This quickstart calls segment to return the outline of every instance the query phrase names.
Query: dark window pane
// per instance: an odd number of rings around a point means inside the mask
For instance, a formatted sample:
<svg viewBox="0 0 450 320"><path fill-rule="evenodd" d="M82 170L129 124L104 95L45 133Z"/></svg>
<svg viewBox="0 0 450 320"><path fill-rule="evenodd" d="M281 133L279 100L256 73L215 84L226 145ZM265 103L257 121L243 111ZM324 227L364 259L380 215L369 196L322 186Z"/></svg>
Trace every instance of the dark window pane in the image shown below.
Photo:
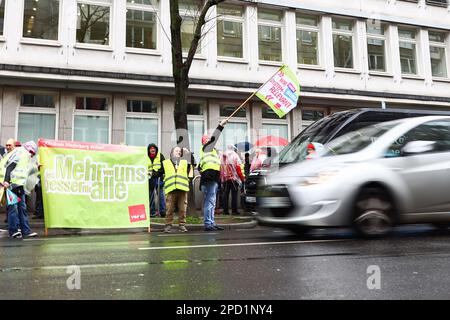
<svg viewBox="0 0 450 320"><path fill-rule="evenodd" d="M53 108L55 107L54 96L50 95L40 94L22 94L21 99L21 106L30 107L49 108Z"/></svg>
<svg viewBox="0 0 450 320"><path fill-rule="evenodd" d="M190 115L203 115L203 105L199 103L188 103L187 106L187 114Z"/></svg>
<svg viewBox="0 0 450 320"><path fill-rule="evenodd" d="M83 110L97 110L106 111L107 109L107 98L86 97L77 97L76 100L76 109Z"/></svg>
<svg viewBox="0 0 450 320"><path fill-rule="evenodd" d="M302 120L309 121L316 121L324 117L324 111L312 110L303 110L302 113Z"/></svg>
<svg viewBox="0 0 450 320"><path fill-rule="evenodd" d="M58 39L59 8L59 0L25 0L24 5L23 33L23 37L32 38L54 40Z"/></svg>
<svg viewBox="0 0 450 320"><path fill-rule="evenodd" d="M127 103L127 111L130 112L153 113L157 113L157 104L155 101L149 100L128 100Z"/></svg>
<svg viewBox="0 0 450 320"><path fill-rule="evenodd" d="M236 105L221 105L220 108L220 116L223 117L227 117L229 116L236 110L238 106ZM246 116L246 111L245 107L241 108L233 117L241 117L245 118Z"/></svg>

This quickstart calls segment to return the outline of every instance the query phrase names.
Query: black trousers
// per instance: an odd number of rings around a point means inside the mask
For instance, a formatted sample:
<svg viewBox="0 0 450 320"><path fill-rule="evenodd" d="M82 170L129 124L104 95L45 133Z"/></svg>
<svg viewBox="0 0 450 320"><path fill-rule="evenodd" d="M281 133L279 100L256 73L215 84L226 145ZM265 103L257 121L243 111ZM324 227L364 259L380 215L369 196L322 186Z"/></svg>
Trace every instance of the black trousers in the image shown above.
<svg viewBox="0 0 450 320"><path fill-rule="evenodd" d="M231 201L232 213L237 213L238 211L237 207L238 189L239 188L238 183L232 180L231 180L224 182L223 205L223 213L228 215L229 197L230 191L231 193Z"/></svg>

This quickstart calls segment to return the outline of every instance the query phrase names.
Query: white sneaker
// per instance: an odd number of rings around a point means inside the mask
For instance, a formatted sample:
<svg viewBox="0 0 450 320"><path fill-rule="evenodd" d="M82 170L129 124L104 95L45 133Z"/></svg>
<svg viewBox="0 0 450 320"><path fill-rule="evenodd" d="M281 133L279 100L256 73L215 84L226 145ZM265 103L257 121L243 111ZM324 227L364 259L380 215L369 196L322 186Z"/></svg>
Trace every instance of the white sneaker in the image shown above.
<svg viewBox="0 0 450 320"><path fill-rule="evenodd" d="M164 233L170 233L171 231L171 226L170 225L166 225L164 229Z"/></svg>
<svg viewBox="0 0 450 320"><path fill-rule="evenodd" d="M26 238L35 237L39 236L38 235L36 232L32 232L32 233L25 235Z"/></svg>
<svg viewBox="0 0 450 320"><path fill-rule="evenodd" d="M188 230L184 225L180 225L179 228L180 231L183 232L188 232Z"/></svg>
<svg viewBox="0 0 450 320"><path fill-rule="evenodd" d="M22 233L19 231L16 232L11 235L12 238L22 238Z"/></svg>

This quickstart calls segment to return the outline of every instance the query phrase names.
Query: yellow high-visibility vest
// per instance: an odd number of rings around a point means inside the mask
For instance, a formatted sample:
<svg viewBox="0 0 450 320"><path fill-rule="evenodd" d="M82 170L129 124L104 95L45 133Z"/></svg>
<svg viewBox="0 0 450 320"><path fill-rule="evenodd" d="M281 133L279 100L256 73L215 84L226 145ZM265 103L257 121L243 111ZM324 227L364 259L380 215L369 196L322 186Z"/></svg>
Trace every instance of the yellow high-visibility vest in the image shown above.
<svg viewBox="0 0 450 320"><path fill-rule="evenodd" d="M161 158L160 153L159 151L154 159L153 158L153 163L152 163L150 158L150 162L148 166L148 171L149 173L153 171L158 171L161 167Z"/></svg>
<svg viewBox="0 0 450 320"><path fill-rule="evenodd" d="M203 152L203 148L200 151L200 160L199 165L201 172L203 172L207 170L213 170L220 171L220 159L216 149L214 149L210 152Z"/></svg>
<svg viewBox="0 0 450 320"><path fill-rule="evenodd" d="M29 162L31 157L28 151L22 148L18 148L7 154L0 162L0 179L2 183L5 179L6 171L6 165L8 160L14 153L18 153L19 161L14 169L11 173L11 179L10 183L20 186L24 186L28 177L29 166Z"/></svg>
<svg viewBox="0 0 450 320"><path fill-rule="evenodd" d="M169 159L163 161L163 165L165 174L164 181L164 187L165 195L175 190L179 190L188 192L189 190L188 168L188 164L186 160L181 160L177 169L176 170L171 160Z"/></svg>

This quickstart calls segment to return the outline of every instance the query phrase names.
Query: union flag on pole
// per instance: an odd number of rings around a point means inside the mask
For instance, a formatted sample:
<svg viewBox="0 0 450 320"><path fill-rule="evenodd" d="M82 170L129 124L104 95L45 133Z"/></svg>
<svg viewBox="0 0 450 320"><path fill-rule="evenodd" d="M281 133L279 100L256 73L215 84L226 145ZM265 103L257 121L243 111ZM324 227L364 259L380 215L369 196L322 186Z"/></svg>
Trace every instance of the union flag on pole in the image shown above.
<svg viewBox="0 0 450 320"><path fill-rule="evenodd" d="M258 91L255 95L272 108L273 110L280 118L284 116L297 106L297 102L300 94L300 84L295 74L289 69L287 65L283 65L274 76L265 83Z"/></svg>

